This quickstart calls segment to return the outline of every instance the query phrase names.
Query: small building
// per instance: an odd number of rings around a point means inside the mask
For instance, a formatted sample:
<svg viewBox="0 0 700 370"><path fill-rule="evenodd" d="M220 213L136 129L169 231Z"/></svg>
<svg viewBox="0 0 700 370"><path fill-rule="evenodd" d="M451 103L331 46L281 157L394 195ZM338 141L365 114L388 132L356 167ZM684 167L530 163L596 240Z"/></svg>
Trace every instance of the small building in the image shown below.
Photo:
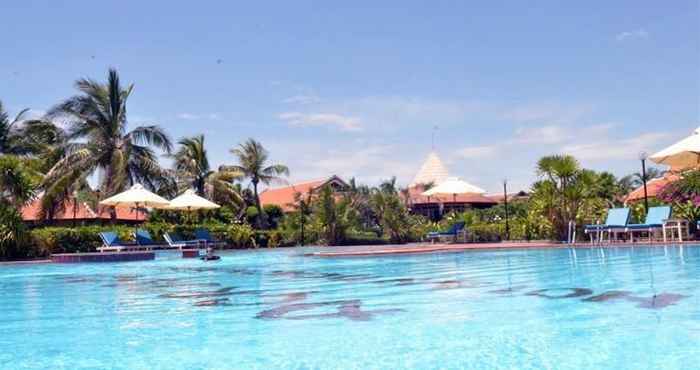
<svg viewBox="0 0 700 370"><path fill-rule="evenodd" d="M301 197L307 197L312 195L325 186L330 186L334 192L341 192L348 188L348 184L337 176L334 175L328 178L308 181L299 182L280 187L268 188L264 190L259 194L260 200L262 206L269 205L277 205L285 212L290 212L295 210L295 206Z"/></svg>
<svg viewBox="0 0 700 370"><path fill-rule="evenodd" d="M446 180L450 176L447 168L435 152L430 152L411 183L409 185L407 192L407 205L412 213L422 215L432 220L438 220L445 214L451 212L461 212L465 210L474 208L479 209L488 208L497 204L497 201L482 194L474 193L468 194L424 196L422 193L431 187L437 185Z"/></svg>

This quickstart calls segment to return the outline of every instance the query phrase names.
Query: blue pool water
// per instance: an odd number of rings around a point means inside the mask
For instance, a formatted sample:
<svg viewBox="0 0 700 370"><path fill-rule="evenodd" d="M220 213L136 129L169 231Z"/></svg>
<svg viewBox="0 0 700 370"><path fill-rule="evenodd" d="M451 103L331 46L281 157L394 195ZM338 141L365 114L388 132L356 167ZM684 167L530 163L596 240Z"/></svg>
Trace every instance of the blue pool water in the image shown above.
<svg viewBox="0 0 700 370"><path fill-rule="evenodd" d="M225 252L219 262L180 259L176 254L161 253L155 261L126 263L59 265L0 265L0 369L433 369L700 369L700 247L662 247L481 251L372 258L325 259L301 256L303 249Z"/></svg>

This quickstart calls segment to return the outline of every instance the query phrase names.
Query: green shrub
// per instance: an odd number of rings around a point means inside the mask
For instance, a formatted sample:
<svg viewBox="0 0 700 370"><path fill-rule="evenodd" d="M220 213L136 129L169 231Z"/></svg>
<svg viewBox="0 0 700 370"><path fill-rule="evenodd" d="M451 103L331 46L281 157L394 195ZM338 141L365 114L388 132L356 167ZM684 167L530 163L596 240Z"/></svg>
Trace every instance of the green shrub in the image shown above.
<svg viewBox="0 0 700 370"><path fill-rule="evenodd" d="M30 239L26 249L26 253L27 257L47 257L51 254L62 253L95 252L98 247L102 246L102 242L98 234L99 232L108 231L116 231L120 239L127 241L133 241L133 228L121 225L119 226L93 226L71 227L47 227L32 229L30 232Z"/></svg>
<svg viewBox="0 0 700 370"><path fill-rule="evenodd" d="M26 257L22 247L27 243L27 230L17 209L0 199L0 260L5 259L9 259L22 258Z"/></svg>
<svg viewBox="0 0 700 370"><path fill-rule="evenodd" d="M493 223L491 224L479 224L473 225L468 228L468 240L475 242L496 242L501 241L505 233L505 225L498 223Z"/></svg>

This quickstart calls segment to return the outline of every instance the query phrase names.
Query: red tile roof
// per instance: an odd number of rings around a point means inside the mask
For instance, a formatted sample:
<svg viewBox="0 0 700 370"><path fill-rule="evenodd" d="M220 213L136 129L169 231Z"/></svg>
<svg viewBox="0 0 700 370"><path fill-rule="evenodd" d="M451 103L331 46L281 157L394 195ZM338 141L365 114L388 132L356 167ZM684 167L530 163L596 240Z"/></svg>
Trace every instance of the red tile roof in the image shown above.
<svg viewBox="0 0 700 370"><path fill-rule="evenodd" d="M100 220L110 220L109 208L104 207L99 214L87 204L83 202L78 202L76 208L73 201L67 201L63 210L58 212L53 216L53 220ZM21 210L22 217L24 221L29 221L36 222L45 220L40 217L41 203L41 198L37 198L23 207ZM143 212L139 213L137 219L137 214L133 208L125 207L116 207L117 220L126 221L132 221L143 220L146 216Z"/></svg>
<svg viewBox="0 0 700 370"><path fill-rule="evenodd" d="M662 188L668 184L676 181L681 178L676 174L668 174L660 178L649 180L647 183L647 193L648 197L655 197L659 193ZM633 202L645 199L644 198L644 186L639 187L628 194L625 198L625 202Z"/></svg>
<svg viewBox="0 0 700 370"><path fill-rule="evenodd" d="M508 201L511 202L511 201L527 199L529 196L529 194L523 191L519 191L521 192L513 193L508 193L507 196ZM486 194L485 196L490 199L500 204L500 203L504 203L504 198L503 194Z"/></svg>
<svg viewBox="0 0 700 370"><path fill-rule="evenodd" d="M282 187L274 188L269 188L260 193L260 199L261 205L276 205L281 207L284 212L289 212L294 210L294 206L297 194L302 195L307 195L314 192L315 190L332 181L338 181L344 185L346 185L341 179L336 176L334 176L324 179L301 182Z"/></svg>

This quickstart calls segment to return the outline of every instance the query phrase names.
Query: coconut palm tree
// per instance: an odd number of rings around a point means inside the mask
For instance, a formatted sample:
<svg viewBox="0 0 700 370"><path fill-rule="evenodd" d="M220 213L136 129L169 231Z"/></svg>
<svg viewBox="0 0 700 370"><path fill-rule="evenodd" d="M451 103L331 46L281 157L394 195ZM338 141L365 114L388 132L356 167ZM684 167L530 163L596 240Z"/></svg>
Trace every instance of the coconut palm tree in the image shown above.
<svg viewBox="0 0 700 370"><path fill-rule="evenodd" d="M173 156L174 160L174 171L179 183L179 187L184 188L193 188L198 195L207 197L213 201L228 204L243 204L243 199L232 182L243 177L242 173L231 170L227 170L223 169L218 171L211 170L206 150L204 144L204 135L199 135L194 137L184 138L179 141L180 146Z"/></svg>
<svg viewBox="0 0 700 370"><path fill-rule="evenodd" d="M62 117L67 121L69 128L67 138L72 141L66 148L65 154L48 173L44 181L47 191L63 192L67 186L86 178L97 171L101 172L101 180L99 186L102 196L109 196L121 191L135 183L140 183L153 190L157 189L160 183L167 180L167 172L160 167L155 149L159 149L169 154L172 146L168 135L156 125L140 126L128 131L127 101L133 90L133 83L123 88L116 70L110 68L107 83L101 83L91 79L80 79L75 84L80 94L72 97L52 108L49 112L48 117ZM61 189L51 189L56 184Z"/></svg>
<svg viewBox="0 0 700 370"><path fill-rule="evenodd" d="M21 122L22 118L29 109L25 109L20 112L11 121L9 114L5 109L1 101L0 102L0 154L20 154L19 142L22 135L18 135L17 124Z"/></svg>
<svg viewBox="0 0 700 370"><path fill-rule="evenodd" d="M56 146L56 141L61 139L63 132L61 129L45 118L35 119L25 119L29 109L24 109L17 114L14 119L10 119L8 112L4 108L0 100L0 154L29 155L38 155L43 153L51 147Z"/></svg>
<svg viewBox="0 0 700 370"><path fill-rule="evenodd" d="M264 229L267 225L267 220L260 202L258 187L260 183L268 185L274 182L279 182L283 181L282 176L289 176L289 170L287 166L280 164L274 164L268 165L269 153L259 142L251 138L237 147L230 150L237 158L239 164L231 166L223 166L222 170L242 173L245 177L250 179L253 188L255 205L258 211L257 226Z"/></svg>

